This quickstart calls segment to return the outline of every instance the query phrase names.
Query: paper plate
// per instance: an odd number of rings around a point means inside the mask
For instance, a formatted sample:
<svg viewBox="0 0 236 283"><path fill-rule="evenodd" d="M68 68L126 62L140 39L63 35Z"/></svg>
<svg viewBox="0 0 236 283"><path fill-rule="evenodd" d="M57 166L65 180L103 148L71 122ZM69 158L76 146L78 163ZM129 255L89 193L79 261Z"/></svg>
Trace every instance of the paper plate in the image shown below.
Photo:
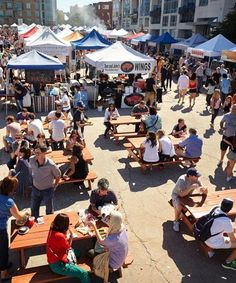
<svg viewBox="0 0 236 283"><path fill-rule="evenodd" d="M27 234L29 231L29 227L25 226L22 226L22 227L18 229L18 234L23 235Z"/></svg>

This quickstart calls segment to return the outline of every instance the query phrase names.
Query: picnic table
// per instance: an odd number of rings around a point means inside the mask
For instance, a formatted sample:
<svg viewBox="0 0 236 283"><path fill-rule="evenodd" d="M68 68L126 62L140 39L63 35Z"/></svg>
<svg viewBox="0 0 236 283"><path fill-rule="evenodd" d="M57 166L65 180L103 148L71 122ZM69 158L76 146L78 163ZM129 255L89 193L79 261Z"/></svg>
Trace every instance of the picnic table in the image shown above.
<svg viewBox="0 0 236 283"><path fill-rule="evenodd" d="M133 116L125 115L127 116L121 116L117 117L117 119L110 120L110 122L114 129L113 133L117 133L117 127L121 125L126 125L133 124L133 125L137 124L141 122L141 118L137 118Z"/></svg>
<svg viewBox="0 0 236 283"><path fill-rule="evenodd" d="M48 154L45 155L56 163L54 164L61 164L70 162L70 159L72 155L71 151L65 150L57 150L46 153ZM90 152L89 152L88 148L84 148L82 151L84 158L84 160L88 163L90 163L94 158Z"/></svg>
<svg viewBox="0 0 236 283"><path fill-rule="evenodd" d="M192 232L192 226L196 221L197 219L206 214L214 207L220 205L221 201L225 198L230 198L234 201L234 205L232 209L229 213L230 218L231 217L235 217L236 215L236 189L229 189L231 190L218 191L211 193L207 195L195 194L190 195L183 198L180 198L183 209L182 214L183 212L183 216L182 220Z"/></svg>
<svg viewBox="0 0 236 283"><path fill-rule="evenodd" d="M31 227L28 233L24 235L18 234L18 227L15 223L15 219L11 221L11 230L10 249L19 252L20 267L24 269L26 265L25 254L25 250L30 249L37 247L42 247L46 246L47 237L49 232L50 226L55 217L55 214L43 216L44 223L42 224L34 223L33 227ZM77 236L72 241L78 241L83 240L89 238L93 238L96 236L92 230L90 234L84 235L76 230L75 227L76 223L80 220L80 218L77 212L66 212L70 219L70 230ZM106 227L106 226L103 222L99 221L99 224L97 221L97 228Z"/></svg>
<svg viewBox="0 0 236 283"><path fill-rule="evenodd" d="M67 119L62 121L66 122L65 123L66 128L70 128L71 126L71 120ZM21 125L21 129L22 131L26 131L27 127L28 129L28 124L26 123L22 124ZM43 124L43 128L44 130L48 130L49 128L49 123L51 122L47 123L49 122L44 122Z"/></svg>

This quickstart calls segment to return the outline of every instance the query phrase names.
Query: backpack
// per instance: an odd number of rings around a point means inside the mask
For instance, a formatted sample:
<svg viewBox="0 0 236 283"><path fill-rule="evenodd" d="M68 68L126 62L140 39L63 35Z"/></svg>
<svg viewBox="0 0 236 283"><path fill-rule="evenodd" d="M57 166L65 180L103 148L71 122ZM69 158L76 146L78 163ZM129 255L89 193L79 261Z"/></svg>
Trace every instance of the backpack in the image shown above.
<svg viewBox="0 0 236 283"><path fill-rule="evenodd" d="M222 217L228 217L224 214L213 215L214 211L219 207L214 207L209 213L199 218L193 225L193 234L196 240L198 240L204 242L210 238L217 235L221 233L222 232L219 232L215 234L212 235L210 230L214 221L214 219Z"/></svg>

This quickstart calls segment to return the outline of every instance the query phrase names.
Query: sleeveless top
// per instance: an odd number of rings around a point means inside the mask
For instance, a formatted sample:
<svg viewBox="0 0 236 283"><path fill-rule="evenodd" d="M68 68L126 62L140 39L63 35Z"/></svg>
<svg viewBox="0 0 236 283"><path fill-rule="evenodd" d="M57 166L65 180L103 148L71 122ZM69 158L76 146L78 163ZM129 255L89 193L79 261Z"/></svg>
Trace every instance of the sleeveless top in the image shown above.
<svg viewBox="0 0 236 283"><path fill-rule="evenodd" d="M196 89L197 88L197 84L196 80L194 81L190 81L189 84L189 89Z"/></svg>

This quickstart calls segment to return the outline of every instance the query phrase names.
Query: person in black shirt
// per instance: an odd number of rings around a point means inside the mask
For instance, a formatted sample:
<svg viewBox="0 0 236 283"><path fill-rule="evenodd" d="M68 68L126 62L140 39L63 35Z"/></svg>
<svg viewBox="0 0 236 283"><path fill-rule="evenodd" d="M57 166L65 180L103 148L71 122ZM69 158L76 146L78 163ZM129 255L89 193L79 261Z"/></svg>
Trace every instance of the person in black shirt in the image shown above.
<svg viewBox="0 0 236 283"><path fill-rule="evenodd" d="M161 67L161 87L164 88L165 93L167 89L166 88L165 84L167 77L168 71L165 64Z"/></svg>
<svg viewBox="0 0 236 283"><path fill-rule="evenodd" d="M24 91L25 91L24 87L20 81L18 77L14 77L13 80L13 88L15 92L15 97L17 109L19 111L21 111L23 107L23 96L25 95Z"/></svg>
<svg viewBox="0 0 236 283"><path fill-rule="evenodd" d="M101 215L101 208L106 204L112 204L116 206L116 209L118 209L118 202L117 198L115 194L109 187L109 182L107 179L103 178L102 178L98 181L98 188L92 191L90 199L90 209L94 212L99 215Z"/></svg>
<svg viewBox="0 0 236 283"><path fill-rule="evenodd" d="M216 86L216 88L218 88L220 81L221 76L220 69L218 66L215 71L214 73L213 71L212 77L215 82Z"/></svg>
<svg viewBox="0 0 236 283"><path fill-rule="evenodd" d="M155 101L155 95L156 85L155 78L155 74L152 74L152 77L147 79L146 82L146 86L145 101L148 105L148 102L151 107Z"/></svg>
<svg viewBox="0 0 236 283"><path fill-rule="evenodd" d="M179 120L178 118L178 124L175 125L172 131L171 135L172 135L178 138L179 137L180 137L186 134L187 132L187 127L185 123L184 119L180 118Z"/></svg>
<svg viewBox="0 0 236 283"><path fill-rule="evenodd" d="M79 101L77 104L77 109L74 113L73 116L73 129L78 131L81 137L83 137L84 129L84 127L86 120L89 118L85 115L84 110L84 106L83 102Z"/></svg>

